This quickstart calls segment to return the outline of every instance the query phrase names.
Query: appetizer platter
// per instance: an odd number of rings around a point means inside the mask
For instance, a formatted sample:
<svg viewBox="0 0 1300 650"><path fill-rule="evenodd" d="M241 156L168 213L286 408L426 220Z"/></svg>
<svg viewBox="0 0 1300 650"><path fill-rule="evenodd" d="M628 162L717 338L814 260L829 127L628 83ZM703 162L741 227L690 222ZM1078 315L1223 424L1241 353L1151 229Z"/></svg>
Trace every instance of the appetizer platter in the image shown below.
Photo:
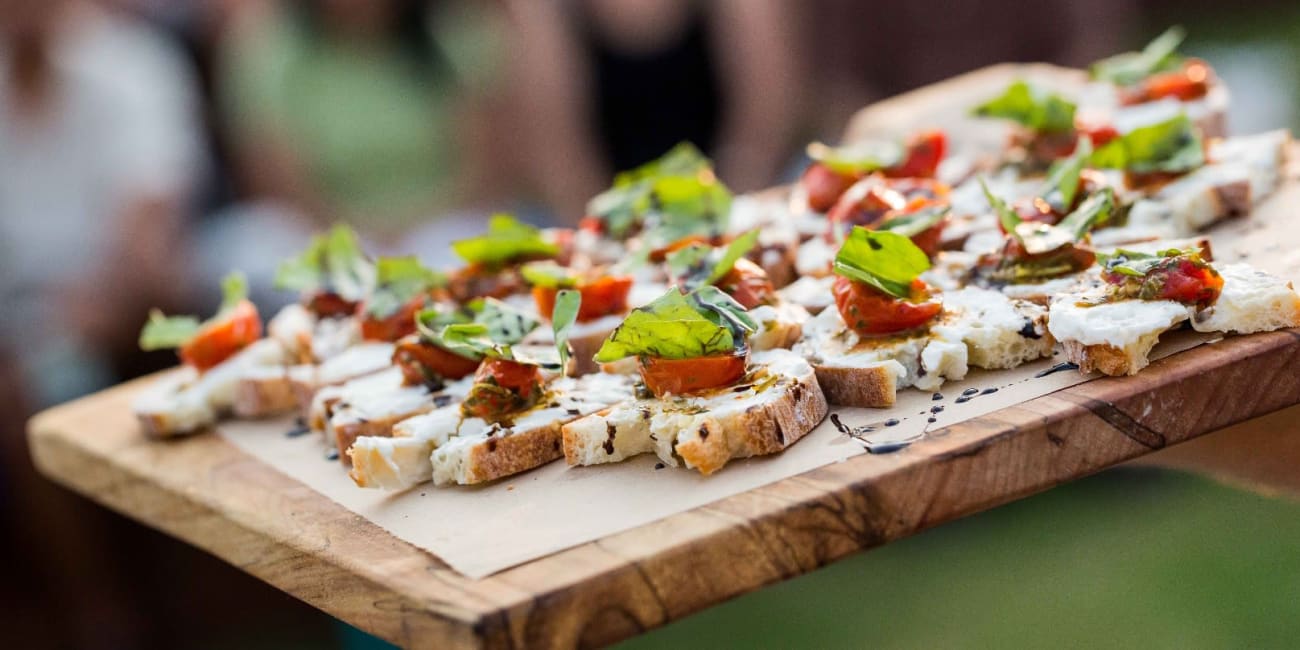
<svg viewBox="0 0 1300 650"><path fill-rule="evenodd" d="M504 215L493 216L482 236L451 244L466 265L457 269L425 269L417 256L371 259L346 227L323 233L282 266L276 283L300 298L263 322L237 272L225 280L223 303L211 318L152 316L140 339L145 348L177 347L183 366L44 413L30 424L34 454L43 471L92 497L200 546L345 620L404 645L585 645L611 642L842 556L1300 401L1300 379L1289 369L1300 355L1300 299L1289 281L1300 273L1280 252L1300 243L1284 226L1300 190L1288 165L1289 133L1233 135L1227 129L1228 92L1208 63L1178 55L1179 32L1171 29L1144 49L1099 61L1087 71L1008 65L986 69L863 109L840 145L809 144L810 165L795 185L734 197L707 159L687 144L622 175L591 203L579 229L536 229Z"/></svg>

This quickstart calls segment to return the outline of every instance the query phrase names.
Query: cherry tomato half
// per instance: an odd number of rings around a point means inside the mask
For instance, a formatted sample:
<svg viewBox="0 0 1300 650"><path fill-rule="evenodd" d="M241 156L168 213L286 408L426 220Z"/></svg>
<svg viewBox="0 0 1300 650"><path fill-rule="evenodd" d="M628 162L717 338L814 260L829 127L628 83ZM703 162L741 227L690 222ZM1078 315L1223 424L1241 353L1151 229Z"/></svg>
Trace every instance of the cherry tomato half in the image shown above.
<svg viewBox="0 0 1300 650"><path fill-rule="evenodd" d="M408 336L401 339L396 345L393 356L393 362L400 368L406 385L417 385L433 383L443 379L449 380L460 379L474 373L479 366L480 360L467 358L420 339L416 336Z"/></svg>
<svg viewBox="0 0 1300 650"><path fill-rule="evenodd" d="M776 290L767 273L759 266L750 260L742 258L736 262L731 271L716 283L717 287L729 295L746 309L752 309L760 305L773 303Z"/></svg>
<svg viewBox="0 0 1300 650"><path fill-rule="evenodd" d="M586 322L610 315L626 313L628 296L634 280L627 276L603 276L589 282L580 282L577 288L581 295L581 304L577 318L577 322ZM541 317L549 320L553 312L558 289L536 286L531 291Z"/></svg>
<svg viewBox="0 0 1300 650"><path fill-rule="evenodd" d="M939 129L917 133L908 141L906 155L904 161L898 165L884 170L885 175L892 178L933 178L946 152L947 145L945 133Z"/></svg>
<svg viewBox="0 0 1300 650"><path fill-rule="evenodd" d="M682 395L731 385L745 375L747 357L745 354L725 354L685 359L666 359L651 357L638 358L638 369L647 388L659 398L669 394Z"/></svg>
<svg viewBox="0 0 1300 650"><path fill-rule="evenodd" d="M222 320L208 324L178 349L178 354L183 363L190 365L201 371L214 367L245 347L262 337L262 324L254 303L244 299Z"/></svg>
<svg viewBox="0 0 1300 650"><path fill-rule="evenodd" d="M885 293L870 285L840 276L833 283L832 292L838 309L845 323L861 336L876 336L896 333L920 328L942 312L942 300L936 296L932 296L928 285L918 279L913 281L909 298L900 299Z"/></svg>

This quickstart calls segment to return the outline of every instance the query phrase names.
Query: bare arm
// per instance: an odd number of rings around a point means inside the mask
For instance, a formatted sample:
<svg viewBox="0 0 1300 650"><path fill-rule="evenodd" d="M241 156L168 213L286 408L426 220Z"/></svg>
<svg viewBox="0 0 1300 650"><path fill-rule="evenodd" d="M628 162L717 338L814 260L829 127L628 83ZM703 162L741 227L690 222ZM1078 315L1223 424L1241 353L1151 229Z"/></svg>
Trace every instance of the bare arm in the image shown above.
<svg viewBox="0 0 1300 650"><path fill-rule="evenodd" d="M802 58L791 4L783 2L755 2L747 0L722 0L712 5L715 49L722 66L723 81L729 112L724 118L716 156L721 177L737 190L746 191L764 187L774 180L790 149L801 85L800 72Z"/></svg>
<svg viewBox="0 0 1300 650"><path fill-rule="evenodd" d="M520 130L516 145L522 147L522 162L528 176L533 179L546 201L564 222L575 223L582 215L586 201L606 184L609 172L601 160L591 126L588 72L581 60L561 2L526 0L509 0L509 8L513 27L517 35L511 66L512 82L518 93L514 105Z"/></svg>

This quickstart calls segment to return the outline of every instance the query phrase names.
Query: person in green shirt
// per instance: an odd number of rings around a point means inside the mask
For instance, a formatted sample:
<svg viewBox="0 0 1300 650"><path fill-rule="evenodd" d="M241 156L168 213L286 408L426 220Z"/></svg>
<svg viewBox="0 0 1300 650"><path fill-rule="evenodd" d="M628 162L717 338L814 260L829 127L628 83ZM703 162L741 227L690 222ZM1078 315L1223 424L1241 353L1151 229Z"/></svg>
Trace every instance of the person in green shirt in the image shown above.
<svg viewBox="0 0 1300 650"><path fill-rule="evenodd" d="M223 124L229 136L238 181L252 198L273 200L312 228L343 220L377 241L395 241L417 226L481 200L483 179L492 100L501 66L501 22L488 3L428 2L424 0L310 0L261 5L238 16L223 43L217 79Z"/></svg>

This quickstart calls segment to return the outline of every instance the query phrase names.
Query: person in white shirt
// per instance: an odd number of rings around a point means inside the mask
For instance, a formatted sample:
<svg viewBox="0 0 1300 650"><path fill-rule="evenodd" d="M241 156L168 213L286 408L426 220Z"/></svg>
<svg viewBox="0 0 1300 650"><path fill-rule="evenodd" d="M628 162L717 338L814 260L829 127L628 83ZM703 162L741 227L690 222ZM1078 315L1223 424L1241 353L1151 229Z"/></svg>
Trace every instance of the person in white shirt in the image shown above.
<svg viewBox="0 0 1300 650"><path fill-rule="evenodd" d="M0 338L17 361L32 400L39 405L67 399L110 382L105 357L109 347L132 339L150 304L172 300L184 286L183 215L202 160L195 82L183 59L162 36L125 16L80 0L9 0L0 16L0 301Z"/></svg>

